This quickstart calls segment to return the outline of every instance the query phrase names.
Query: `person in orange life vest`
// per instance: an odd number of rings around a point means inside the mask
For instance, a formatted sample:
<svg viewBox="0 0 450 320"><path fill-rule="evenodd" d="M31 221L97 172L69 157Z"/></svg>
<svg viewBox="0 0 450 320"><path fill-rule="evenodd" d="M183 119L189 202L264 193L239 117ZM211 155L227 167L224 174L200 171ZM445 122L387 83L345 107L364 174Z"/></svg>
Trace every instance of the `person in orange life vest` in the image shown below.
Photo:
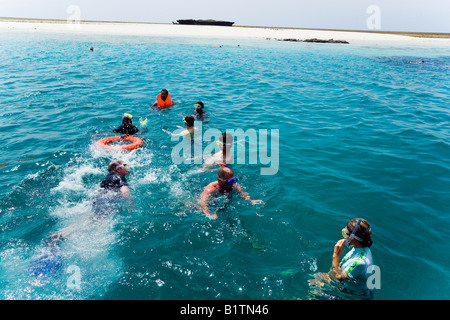
<svg viewBox="0 0 450 320"><path fill-rule="evenodd" d="M173 102L170 95L166 89L163 89L159 95L157 96L156 100L152 106L153 107L157 106L157 107L161 108L165 108L169 107L173 105Z"/></svg>

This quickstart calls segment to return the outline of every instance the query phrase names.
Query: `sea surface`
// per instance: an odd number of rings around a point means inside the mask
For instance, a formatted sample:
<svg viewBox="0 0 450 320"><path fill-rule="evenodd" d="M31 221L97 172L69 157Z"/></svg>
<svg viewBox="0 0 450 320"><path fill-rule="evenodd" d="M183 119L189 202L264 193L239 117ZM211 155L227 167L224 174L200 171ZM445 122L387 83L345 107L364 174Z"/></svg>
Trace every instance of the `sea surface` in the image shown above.
<svg viewBox="0 0 450 320"><path fill-rule="evenodd" d="M373 235L372 255L380 271L379 288L373 290L374 299L450 299L450 130L450 46L441 44L426 45L391 42L336 44L293 43L262 39L221 39L73 34L6 31L0 33L0 255L0 299L254 299L271 300L310 299L310 279L330 270L334 246L348 220L359 216L369 221ZM261 175L262 160L231 165L245 192L265 203L253 205L235 195L230 200L220 197L210 204L211 210L218 210L218 220L209 220L198 207L199 195L207 184L217 179L217 171L200 171L201 163L175 163L172 153L178 142L160 129L175 131L198 101L203 101L210 119L202 124L202 132L242 129L278 136L280 142L271 144L279 159L275 175ZM127 177L134 206L122 203L102 219L94 218L92 203L112 159L123 159L132 171ZM94 146L98 139L115 135L111 130L120 125L124 111L132 114L144 146L131 152L110 151ZM56 267L47 275L36 276L31 266L45 251L45 241L51 234L68 228L72 231L61 243ZM150 107L163 87L168 89L177 105L161 111ZM248 155L259 147L246 138L234 140L234 149L243 148ZM203 146L214 145L215 139L204 137ZM343 297L324 295L327 300ZM140 118L149 120L141 126Z"/></svg>

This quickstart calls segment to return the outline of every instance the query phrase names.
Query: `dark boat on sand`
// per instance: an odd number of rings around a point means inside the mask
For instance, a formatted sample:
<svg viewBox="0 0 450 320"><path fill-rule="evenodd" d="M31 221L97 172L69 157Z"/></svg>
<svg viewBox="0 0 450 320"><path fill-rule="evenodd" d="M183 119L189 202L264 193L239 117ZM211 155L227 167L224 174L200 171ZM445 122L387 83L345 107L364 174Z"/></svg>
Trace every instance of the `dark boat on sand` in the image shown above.
<svg viewBox="0 0 450 320"><path fill-rule="evenodd" d="M213 19L203 20L185 19L177 20L177 21L178 22L173 24L188 25L205 25L224 26L231 26L235 23L233 22L225 21L211 20Z"/></svg>

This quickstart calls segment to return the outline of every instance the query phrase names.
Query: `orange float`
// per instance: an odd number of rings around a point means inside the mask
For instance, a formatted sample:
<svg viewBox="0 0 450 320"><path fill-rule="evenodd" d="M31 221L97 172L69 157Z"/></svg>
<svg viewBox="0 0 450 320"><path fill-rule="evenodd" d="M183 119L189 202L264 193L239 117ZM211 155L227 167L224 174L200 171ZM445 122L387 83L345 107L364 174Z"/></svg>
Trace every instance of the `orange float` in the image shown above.
<svg viewBox="0 0 450 320"><path fill-rule="evenodd" d="M123 150L130 151L138 148L142 146L144 144L143 143L142 139L136 137L130 136L116 136L112 137L109 137L98 140L97 143L98 146L103 148L113 150L117 150L121 149ZM132 142L131 144L119 145L110 145L108 144L114 141L128 141Z"/></svg>

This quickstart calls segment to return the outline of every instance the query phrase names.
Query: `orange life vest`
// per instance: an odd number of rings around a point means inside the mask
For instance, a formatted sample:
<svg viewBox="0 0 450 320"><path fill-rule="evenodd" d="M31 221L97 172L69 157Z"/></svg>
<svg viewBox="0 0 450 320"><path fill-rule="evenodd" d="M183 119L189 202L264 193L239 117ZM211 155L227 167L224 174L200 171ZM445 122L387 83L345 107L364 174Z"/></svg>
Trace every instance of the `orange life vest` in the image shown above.
<svg viewBox="0 0 450 320"><path fill-rule="evenodd" d="M157 102L157 106L162 107L168 107L172 105L173 103L169 92L168 94L165 101L162 100L161 95L162 94L158 94L156 101Z"/></svg>

